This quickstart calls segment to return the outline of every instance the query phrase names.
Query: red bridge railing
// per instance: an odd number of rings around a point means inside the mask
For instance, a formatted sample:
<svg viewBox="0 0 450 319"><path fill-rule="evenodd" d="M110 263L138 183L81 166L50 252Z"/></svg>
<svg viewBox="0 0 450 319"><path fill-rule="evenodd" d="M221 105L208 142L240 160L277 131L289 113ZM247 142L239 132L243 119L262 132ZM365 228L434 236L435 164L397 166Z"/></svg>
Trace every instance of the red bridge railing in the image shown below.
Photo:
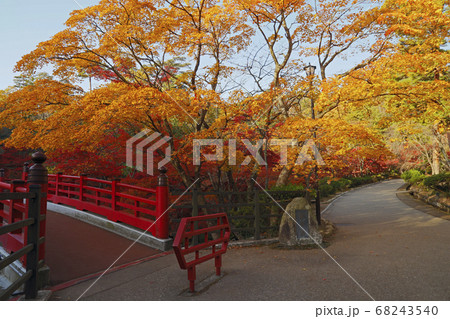
<svg viewBox="0 0 450 319"><path fill-rule="evenodd" d="M165 168L161 168L157 187L154 189L141 187L122 183L118 180L109 181L95 178L91 178L86 175L77 176L65 175L61 173L55 174L49 174L48 189L48 201L58 204L63 204L75 207L76 209L83 210L104 216L109 220L116 222L121 222L147 231L157 238L166 240L169 236L169 217L166 211L168 207L168 183Z"/></svg>
<svg viewBox="0 0 450 319"><path fill-rule="evenodd" d="M47 169L42 165L46 160L45 154L37 152L32 155L32 160L35 164L28 170L28 164L24 166L24 172L22 176L23 180L14 180L10 181L6 179L4 169L0 169L0 192L5 193L29 193L29 185L34 184L41 185L41 191L43 195L41 199L40 214L45 216L47 209L46 197L47 195ZM0 226L6 226L24 220L28 218L29 204L29 200L17 199L8 199L6 200L0 200ZM18 251L26 246L29 228L25 227L0 236L0 245L9 253ZM45 235L45 230L46 224L45 219L40 222L39 237L41 238L39 248L39 259L44 259L45 253L45 247L43 239ZM21 258L23 264L25 261L25 256Z"/></svg>

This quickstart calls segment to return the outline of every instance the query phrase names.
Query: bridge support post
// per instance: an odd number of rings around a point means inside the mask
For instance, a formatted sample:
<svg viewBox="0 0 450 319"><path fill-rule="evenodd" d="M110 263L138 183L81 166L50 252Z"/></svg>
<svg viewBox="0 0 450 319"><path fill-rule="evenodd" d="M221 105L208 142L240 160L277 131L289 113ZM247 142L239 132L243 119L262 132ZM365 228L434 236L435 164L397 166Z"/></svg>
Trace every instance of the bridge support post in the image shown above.
<svg viewBox="0 0 450 319"><path fill-rule="evenodd" d="M39 261L39 236L40 216L41 194L41 185L37 184L30 184L29 189L30 193L34 193L35 197L29 200L28 214L28 218L34 218L34 223L28 227L27 234L27 239L26 243L33 245L33 249L26 255L26 270L31 272L31 276L25 285L25 299L36 299L38 291Z"/></svg>
<svg viewBox="0 0 450 319"><path fill-rule="evenodd" d="M156 190L156 210L157 220L155 224L156 228L155 234L157 238L162 239L167 239L169 236L169 215L167 211L168 207L169 199L168 201L169 193L168 179L166 174L167 170L165 167L159 169L160 174L158 178L158 184Z"/></svg>

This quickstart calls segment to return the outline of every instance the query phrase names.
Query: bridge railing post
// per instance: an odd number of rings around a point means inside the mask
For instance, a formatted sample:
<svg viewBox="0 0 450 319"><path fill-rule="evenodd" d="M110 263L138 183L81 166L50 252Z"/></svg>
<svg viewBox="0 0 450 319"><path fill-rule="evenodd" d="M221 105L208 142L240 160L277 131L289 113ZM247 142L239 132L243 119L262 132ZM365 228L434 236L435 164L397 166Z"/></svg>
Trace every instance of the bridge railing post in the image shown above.
<svg viewBox="0 0 450 319"><path fill-rule="evenodd" d="M29 185L36 184L41 186L42 197L41 198L40 209L41 215L46 215L47 209L47 203L48 181L48 172L43 163L48 159L43 152L39 151L32 155L32 160L34 164L30 167L27 181ZM45 235L46 222L45 219L40 223L39 237L44 237ZM39 248L39 259L44 259L45 253L45 245L41 244ZM58 182L55 187L58 188Z"/></svg>
<svg viewBox="0 0 450 319"><path fill-rule="evenodd" d="M10 205L9 209L10 215L10 223L13 223L21 220L26 219L22 210L19 205L23 204L23 199L18 199L16 200L10 200ZM11 192L17 192L17 189L20 188L26 187L26 182L21 180L13 180L11 183ZM19 229L10 233L14 234L21 234L23 230L24 229Z"/></svg>
<svg viewBox="0 0 450 319"><path fill-rule="evenodd" d="M25 181L27 180L27 177L29 173L29 162L25 162L23 165L22 176L22 180Z"/></svg>
<svg viewBox="0 0 450 319"><path fill-rule="evenodd" d="M55 196L60 196L59 192L60 188L61 177L62 173L60 172L58 172L55 177Z"/></svg>
<svg viewBox="0 0 450 319"><path fill-rule="evenodd" d="M169 204L169 193L168 178L166 174L167 170L165 167L159 169L160 174L158 178L158 183L156 189L156 216L157 220L155 224L156 228L155 234L157 238L162 239L167 239L169 236L169 215L167 211Z"/></svg>
<svg viewBox="0 0 450 319"><path fill-rule="evenodd" d="M0 168L0 182L1 182L5 181L6 177L5 179L5 170L4 168Z"/></svg>
<svg viewBox="0 0 450 319"><path fill-rule="evenodd" d="M111 206L112 210L116 211L117 207L116 203L118 198L116 194L118 191L118 185L116 184L120 183L121 180L117 178L116 178L112 180L111 187Z"/></svg>
<svg viewBox="0 0 450 319"><path fill-rule="evenodd" d="M84 189L83 189L85 185L85 181L88 176L88 174L84 173L82 174L80 174L79 185L79 200L82 201L84 200Z"/></svg>

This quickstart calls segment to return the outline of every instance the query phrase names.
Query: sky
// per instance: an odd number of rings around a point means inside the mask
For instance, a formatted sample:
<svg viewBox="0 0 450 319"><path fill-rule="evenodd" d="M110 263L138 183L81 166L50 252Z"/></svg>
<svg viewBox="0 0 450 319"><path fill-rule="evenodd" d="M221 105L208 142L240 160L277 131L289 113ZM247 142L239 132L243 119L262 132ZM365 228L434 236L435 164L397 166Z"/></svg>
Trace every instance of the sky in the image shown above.
<svg viewBox="0 0 450 319"><path fill-rule="evenodd" d="M48 40L56 33L65 29L64 23L69 17L70 12L75 10L99 3L99 0L0 0L0 90L12 85L15 73L13 71L16 62L20 60L22 56L32 51L40 42Z"/></svg>
<svg viewBox="0 0 450 319"><path fill-rule="evenodd" d="M13 80L14 76L19 74L13 72L16 62L20 60L22 56L34 50L40 42L48 40L55 34L65 29L64 22L69 18L70 12L93 5L98 4L101 0L0 0L0 90L4 89L14 84ZM328 71L332 74L341 72L349 68L349 64L355 64L354 58L349 61L340 61L331 65ZM51 74L51 68L41 70ZM88 83L83 83L81 87L88 88ZM318 64L313 61L304 60L313 64ZM362 60L360 55L356 60Z"/></svg>

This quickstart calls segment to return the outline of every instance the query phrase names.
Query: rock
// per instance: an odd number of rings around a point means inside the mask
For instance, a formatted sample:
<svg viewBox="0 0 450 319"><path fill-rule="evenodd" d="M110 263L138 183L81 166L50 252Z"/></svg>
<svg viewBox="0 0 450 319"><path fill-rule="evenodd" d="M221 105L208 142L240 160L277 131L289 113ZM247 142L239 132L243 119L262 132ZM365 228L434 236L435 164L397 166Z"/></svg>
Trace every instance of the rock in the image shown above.
<svg viewBox="0 0 450 319"><path fill-rule="evenodd" d="M322 237L319 231L317 220L315 214L315 210L310 206L305 198L299 197L294 199L287 205L286 210L287 214L283 214L280 225L279 236L279 243L288 246L303 245L322 244ZM296 219L296 210L308 210L309 230L308 232L310 236L307 235L303 238L298 238L297 233L297 224L294 220Z"/></svg>
<svg viewBox="0 0 450 319"><path fill-rule="evenodd" d="M446 193L430 190L423 187L420 187L416 185L412 185L410 188L410 194L416 198L422 201L442 210L450 214L450 199Z"/></svg>

